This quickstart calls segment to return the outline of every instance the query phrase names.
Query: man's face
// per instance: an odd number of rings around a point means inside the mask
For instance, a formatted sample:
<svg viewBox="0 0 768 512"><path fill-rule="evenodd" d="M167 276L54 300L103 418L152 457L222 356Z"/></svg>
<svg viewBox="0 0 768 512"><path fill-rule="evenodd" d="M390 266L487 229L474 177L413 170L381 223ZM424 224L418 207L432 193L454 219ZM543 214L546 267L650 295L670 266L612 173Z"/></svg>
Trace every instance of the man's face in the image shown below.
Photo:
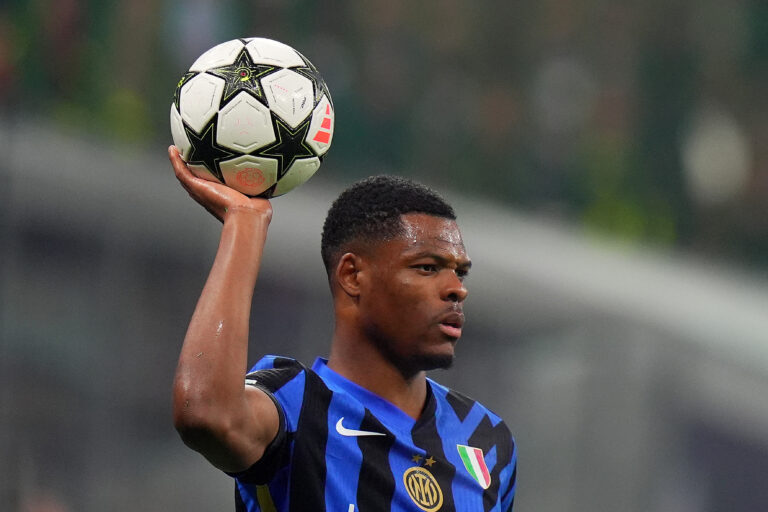
<svg viewBox="0 0 768 512"><path fill-rule="evenodd" d="M460 336L464 319L462 307L467 294L463 281L471 265L461 238L461 234L455 221L425 214L407 214L400 217L404 228L402 235L375 245L367 258L369 277L359 298L364 330L386 357L405 375L412 375L422 370L449 367L453 360L455 344Z"/></svg>

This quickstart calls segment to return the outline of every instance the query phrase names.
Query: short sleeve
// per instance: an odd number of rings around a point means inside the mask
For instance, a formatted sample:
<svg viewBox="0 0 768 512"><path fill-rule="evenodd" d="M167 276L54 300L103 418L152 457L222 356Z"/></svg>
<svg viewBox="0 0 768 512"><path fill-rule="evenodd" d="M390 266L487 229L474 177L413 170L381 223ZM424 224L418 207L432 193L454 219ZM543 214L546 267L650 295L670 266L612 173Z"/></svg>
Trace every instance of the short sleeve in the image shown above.
<svg viewBox="0 0 768 512"><path fill-rule="evenodd" d="M246 376L244 384L256 387L264 392L274 403L278 412L279 420L279 426L277 435L269 444L261 458L249 468L239 473L226 473L244 483L263 484L268 483L281 468L286 466L289 462L291 434L292 430L289 419L295 412L301 408L301 398L285 390L307 369L300 363L292 359L275 356L266 356L257 363Z"/></svg>
<svg viewBox="0 0 768 512"><path fill-rule="evenodd" d="M227 474L243 482L257 484L264 484L271 480L275 472L287 462L287 457L289 448L288 443L288 436L286 430L285 414L281 405L275 397L272 392L260 386L255 385L260 389L266 393L275 404L279 415L279 426L277 435L270 443L265 450L261 458L249 468L243 471L235 473L226 472Z"/></svg>

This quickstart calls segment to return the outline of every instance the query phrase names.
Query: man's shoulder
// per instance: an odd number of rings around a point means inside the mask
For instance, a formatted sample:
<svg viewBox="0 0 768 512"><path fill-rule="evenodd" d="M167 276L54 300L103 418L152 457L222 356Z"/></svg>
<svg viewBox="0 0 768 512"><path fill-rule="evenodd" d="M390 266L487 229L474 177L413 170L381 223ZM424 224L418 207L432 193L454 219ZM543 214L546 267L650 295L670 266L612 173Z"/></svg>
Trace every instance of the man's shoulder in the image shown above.
<svg viewBox="0 0 768 512"><path fill-rule="evenodd" d="M255 364L246 375L246 384L254 385L265 388L271 391L275 391L298 376L308 371L308 368L298 360L288 357L276 355L266 355Z"/></svg>
<svg viewBox="0 0 768 512"><path fill-rule="evenodd" d="M265 355L257 362L253 366L249 371L248 374L258 371L276 369L287 369L298 368L299 370L306 369L305 365L293 358L279 355Z"/></svg>
<svg viewBox="0 0 768 512"><path fill-rule="evenodd" d="M448 407L462 423L470 414L475 415L487 416L493 426L500 425L501 428L509 431L501 416L477 400L461 392L450 388L431 379L428 380L438 402Z"/></svg>

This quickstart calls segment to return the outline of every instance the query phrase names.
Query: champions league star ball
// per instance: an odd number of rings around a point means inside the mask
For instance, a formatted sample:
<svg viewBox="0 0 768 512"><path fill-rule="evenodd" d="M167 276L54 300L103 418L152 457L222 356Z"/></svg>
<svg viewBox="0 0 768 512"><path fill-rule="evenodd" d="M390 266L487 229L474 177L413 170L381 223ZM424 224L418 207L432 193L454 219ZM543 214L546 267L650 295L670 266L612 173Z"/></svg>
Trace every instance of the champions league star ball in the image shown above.
<svg viewBox="0 0 768 512"><path fill-rule="evenodd" d="M215 46L201 55L179 81L170 110L170 121L173 140L182 157L196 176L225 184L249 196L275 197L284 194L308 180L318 169L331 144L335 124L333 104L326 84L313 64L291 46L269 39L250 38L232 40Z"/></svg>

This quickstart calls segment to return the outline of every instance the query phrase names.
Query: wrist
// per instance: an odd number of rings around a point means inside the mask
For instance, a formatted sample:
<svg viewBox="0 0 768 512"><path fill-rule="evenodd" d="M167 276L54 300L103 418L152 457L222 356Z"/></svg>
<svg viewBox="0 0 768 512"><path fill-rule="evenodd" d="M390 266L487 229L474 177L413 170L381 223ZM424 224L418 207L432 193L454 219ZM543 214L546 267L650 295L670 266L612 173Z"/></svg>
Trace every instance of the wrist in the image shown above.
<svg viewBox="0 0 768 512"><path fill-rule="evenodd" d="M265 212L251 208L238 206L229 208L225 215L219 245L216 261L222 267L236 272L238 281L242 284L251 281L255 281L267 235L271 212Z"/></svg>
<svg viewBox="0 0 768 512"><path fill-rule="evenodd" d="M268 229L271 219L271 208L266 211L245 206L236 206L226 209L220 244L238 252L250 247L260 249L266 239Z"/></svg>
<svg viewBox="0 0 768 512"><path fill-rule="evenodd" d="M272 213L271 207L268 206L266 209L255 208L247 205L238 205L225 208L224 216L223 220L225 224L234 224L246 226L250 225L254 227L264 226L268 226L271 221Z"/></svg>

